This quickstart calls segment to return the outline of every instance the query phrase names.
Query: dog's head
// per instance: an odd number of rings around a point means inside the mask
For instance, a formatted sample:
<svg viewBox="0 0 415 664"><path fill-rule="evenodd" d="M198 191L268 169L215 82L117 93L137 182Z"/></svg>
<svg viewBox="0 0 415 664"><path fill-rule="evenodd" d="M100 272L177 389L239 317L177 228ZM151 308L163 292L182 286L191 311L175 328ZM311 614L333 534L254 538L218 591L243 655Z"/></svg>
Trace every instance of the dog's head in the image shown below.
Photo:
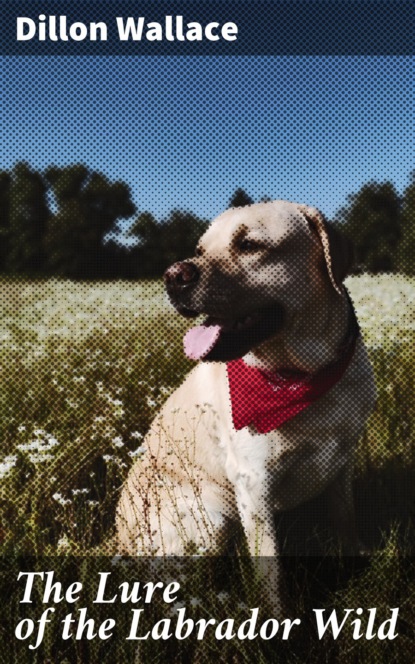
<svg viewBox="0 0 415 664"><path fill-rule="evenodd" d="M228 210L215 219L200 240L193 258L176 263L166 270L164 277L169 298L179 313L190 318L204 313L208 317L203 324L189 330L185 339L185 351L191 359L227 361L242 356L272 336L280 334L288 324L292 315L310 305L313 300L318 301L328 289L338 296L342 294L341 284L350 267L352 254L348 241L329 225L315 208L284 201L274 201Z"/></svg>

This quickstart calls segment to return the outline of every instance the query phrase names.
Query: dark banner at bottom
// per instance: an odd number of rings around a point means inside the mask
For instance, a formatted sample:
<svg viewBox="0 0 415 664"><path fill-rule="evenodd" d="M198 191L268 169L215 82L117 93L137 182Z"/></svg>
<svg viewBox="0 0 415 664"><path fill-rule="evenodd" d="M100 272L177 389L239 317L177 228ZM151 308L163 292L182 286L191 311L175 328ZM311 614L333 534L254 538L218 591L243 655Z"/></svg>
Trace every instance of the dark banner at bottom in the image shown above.
<svg viewBox="0 0 415 664"><path fill-rule="evenodd" d="M331 556L323 557L286 556L279 560L234 557L138 558L108 557L2 558L1 563L1 593L5 600L1 609L1 632L9 652L3 654L3 662L81 663L168 662L322 662L392 662L410 662L414 644L415 582L415 559L394 555L392 551L372 558ZM280 569L284 578L280 598L267 593L266 575Z"/></svg>

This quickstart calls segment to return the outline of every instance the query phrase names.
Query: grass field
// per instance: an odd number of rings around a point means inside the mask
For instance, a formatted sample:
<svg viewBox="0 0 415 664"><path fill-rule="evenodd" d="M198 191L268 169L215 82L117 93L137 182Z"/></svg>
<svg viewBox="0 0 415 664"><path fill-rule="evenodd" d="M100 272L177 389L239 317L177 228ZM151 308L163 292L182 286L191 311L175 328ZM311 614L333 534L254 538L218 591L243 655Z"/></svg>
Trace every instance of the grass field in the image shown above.
<svg viewBox="0 0 415 664"><path fill-rule="evenodd" d="M155 412L192 365L183 357L181 338L189 323L171 311L159 283L146 282L78 283L63 280L35 281L0 281L0 436L0 502L2 553L10 559L19 555L52 556L82 555L101 546L111 535L117 493L132 461L140 455L142 438ZM377 641L352 641L346 638L326 646L324 660L306 637L286 655L252 642L248 654L227 643L229 661L293 661L304 661L303 649L310 661L409 662L414 643L415 585L410 557L414 551L415 439L415 280L397 276L361 276L348 279L348 285L377 376L378 404L356 453L356 495L361 536L375 551L369 562L346 566L338 558L329 584L326 573L293 556L286 558L288 582L300 610L319 601L328 606L401 606L404 636L400 636L399 659L394 659L393 645ZM124 645L100 651L98 646L82 652L73 647L64 655L50 642L45 642L35 661L21 653L10 661L62 662L128 661ZM200 649L198 656L179 650L176 661L215 661L226 646L211 643L207 660ZM203 587L191 591L213 606ZM164 661L150 649L146 662Z"/></svg>

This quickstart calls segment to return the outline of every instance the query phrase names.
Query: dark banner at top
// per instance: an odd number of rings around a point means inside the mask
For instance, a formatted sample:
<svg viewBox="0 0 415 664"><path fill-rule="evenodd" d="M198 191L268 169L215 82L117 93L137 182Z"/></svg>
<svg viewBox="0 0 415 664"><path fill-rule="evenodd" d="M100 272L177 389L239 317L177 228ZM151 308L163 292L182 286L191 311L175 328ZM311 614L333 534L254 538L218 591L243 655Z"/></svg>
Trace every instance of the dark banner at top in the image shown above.
<svg viewBox="0 0 415 664"><path fill-rule="evenodd" d="M62 2L46 1L2 2L2 17L0 23L0 52L5 55L282 55L409 55L415 53L415 5L412 1L398 0L277 0L273 2L209 1L203 2L175 1L129 2Z"/></svg>

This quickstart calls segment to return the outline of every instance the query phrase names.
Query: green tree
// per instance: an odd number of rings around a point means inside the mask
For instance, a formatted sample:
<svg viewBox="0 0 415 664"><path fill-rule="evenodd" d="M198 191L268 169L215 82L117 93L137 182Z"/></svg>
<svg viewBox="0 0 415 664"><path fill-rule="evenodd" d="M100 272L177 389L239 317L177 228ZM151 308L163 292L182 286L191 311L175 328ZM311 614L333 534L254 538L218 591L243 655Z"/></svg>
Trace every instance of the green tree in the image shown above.
<svg viewBox="0 0 415 664"><path fill-rule="evenodd" d="M129 235L137 238L138 242L137 246L138 266L139 272L144 276L160 276L169 265L175 262L192 256L199 238L207 227L207 222L190 213L174 210L164 221L158 222L152 214L148 212L141 213L129 231Z"/></svg>
<svg viewBox="0 0 415 664"><path fill-rule="evenodd" d="M336 216L336 220L342 223L342 230L353 242L356 254L356 264L358 268L371 272L392 271L398 269L397 251L401 236L401 203L400 198L392 184L388 182L382 184L371 182L362 187L357 194L348 196L348 205L340 210Z"/></svg>
<svg viewBox="0 0 415 664"><path fill-rule="evenodd" d="M398 265L401 271L411 275L415 274L415 170L411 175L410 182L403 195L402 208L402 224L401 222L402 231L400 241L398 247Z"/></svg>
<svg viewBox="0 0 415 664"><path fill-rule="evenodd" d="M0 172L0 270L4 271L5 262L8 252L10 221L10 195L11 177L8 172Z"/></svg>
<svg viewBox="0 0 415 664"><path fill-rule="evenodd" d="M166 267L177 261L192 257L194 254L197 243L200 237L207 228L208 222L199 218L191 213L175 210L170 213L168 218L161 224L162 232L163 259Z"/></svg>
<svg viewBox="0 0 415 664"><path fill-rule="evenodd" d="M50 214L47 201L47 186L41 174L30 169L28 165L22 162L16 165L11 174L9 190L9 222L4 229L7 238L6 243L7 254L5 258L5 266L7 271L15 273L38 273L43 271L45 258L44 247L44 238ZM4 195L7 199L7 182Z"/></svg>
<svg viewBox="0 0 415 664"><path fill-rule="evenodd" d="M58 208L56 214L50 219L45 242L48 258L48 266L50 273L79 278L93 278L106 276L106 252L104 246L105 236L116 228L118 220L133 215L135 208L130 197L130 191L127 185L121 182L112 183L102 174L90 171L84 166L79 164L63 168L52 167L46 171L46 178L51 188Z"/></svg>
<svg viewBox="0 0 415 664"><path fill-rule="evenodd" d="M239 207L243 207L254 203L253 199L241 188L237 188L233 194L229 202L228 207L230 208Z"/></svg>
<svg viewBox="0 0 415 664"><path fill-rule="evenodd" d="M162 229L160 224L150 212L143 212L138 217L129 231L128 235L137 239L137 243L136 252L138 273L143 276L152 276L159 275L163 272L165 261L162 255Z"/></svg>

